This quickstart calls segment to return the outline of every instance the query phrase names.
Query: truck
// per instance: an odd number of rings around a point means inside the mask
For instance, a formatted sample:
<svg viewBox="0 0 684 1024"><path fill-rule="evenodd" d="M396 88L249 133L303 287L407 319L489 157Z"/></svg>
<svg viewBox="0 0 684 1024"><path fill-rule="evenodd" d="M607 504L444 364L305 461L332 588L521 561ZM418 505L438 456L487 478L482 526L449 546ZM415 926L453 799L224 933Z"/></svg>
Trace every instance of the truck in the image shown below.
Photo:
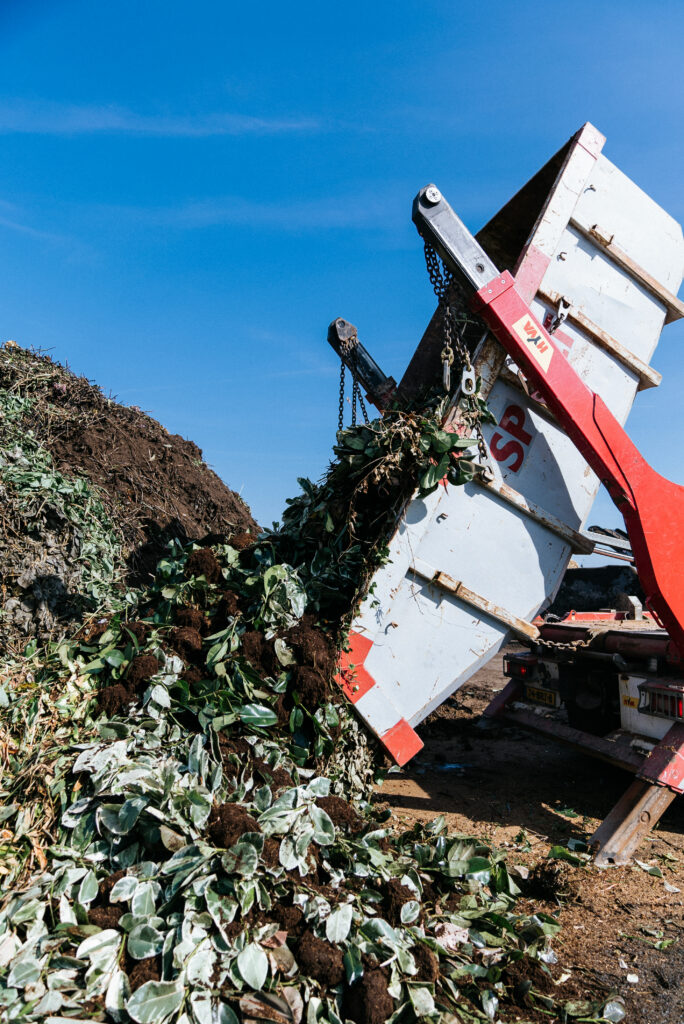
<svg viewBox="0 0 684 1024"><path fill-rule="evenodd" d="M389 542L389 560L377 570L353 623L337 680L363 721L399 765L405 765L423 746L415 728L515 637L526 650L504 656L507 685L484 714L535 729L629 770L636 778L590 840L597 864L624 864L676 795L684 791L684 604L683 567L684 490L651 469L623 430L638 392L659 385L661 376L649 363L664 326L684 316L684 305L677 296L684 268L682 227L603 155L604 136L587 122L474 237L434 183L421 188L413 203L413 219L423 242L439 305L399 384L385 375L364 347L353 324L339 316L330 325L327 339L380 413L394 400L406 402L439 379L451 397L443 428L478 439L478 461L471 482L410 499ZM573 555L616 550L635 563L645 595L645 608L630 594L621 610L583 610L558 623L544 619ZM598 532L586 527L599 486L604 485L624 519L626 534ZM477 401L486 402L495 422L477 420ZM471 311L467 323L457 323L452 312L457 303Z"/></svg>

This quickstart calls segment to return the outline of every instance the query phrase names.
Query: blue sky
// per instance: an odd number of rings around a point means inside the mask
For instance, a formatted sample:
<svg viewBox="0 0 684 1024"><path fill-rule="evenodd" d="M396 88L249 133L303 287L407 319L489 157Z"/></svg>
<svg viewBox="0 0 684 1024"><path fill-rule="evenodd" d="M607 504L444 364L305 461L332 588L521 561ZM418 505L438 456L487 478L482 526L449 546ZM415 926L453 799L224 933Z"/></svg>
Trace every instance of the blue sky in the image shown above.
<svg viewBox="0 0 684 1024"><path fill-rule="evenodd" d="M327 464L336 428L338 365L325 340L328 322L338 314L352 320L384 370L399 379L432 311L433 301L410 211L413 196L426 181L435 180L474 231L587 119L607 134L606 155L679 220L684 219L682 49L684 4L667 2L469 3L428 0L345 4L131 0L96 4L82 0L0 0L0 248L3 270L1 337L41 348L200 445L207 460L231 487L240 490L263 525L278 517L300 474L318 478ZM684 327L668 326L653 363L665 376L660 390L641 393L629 422L630 432L656 469L681 482ZM599 520L619 522L607 498L596 508Z"/></svg>

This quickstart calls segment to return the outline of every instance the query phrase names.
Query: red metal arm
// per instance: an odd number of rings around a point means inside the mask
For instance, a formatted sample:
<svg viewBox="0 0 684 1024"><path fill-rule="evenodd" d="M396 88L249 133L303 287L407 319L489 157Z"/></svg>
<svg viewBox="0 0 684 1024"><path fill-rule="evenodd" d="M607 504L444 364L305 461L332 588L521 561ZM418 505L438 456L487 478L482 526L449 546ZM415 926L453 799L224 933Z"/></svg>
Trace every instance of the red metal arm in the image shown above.
<svg viewBox="0 0 684 1024"><path fill-rule="evenodd" d="M638 574L647 596L648 604L668 631L680 655L684 659L684 488L665 479L648 465L600 397L586 386L516 291L513 276L504 271L477 292L472 305L542 396L562 427L605 486L623 516L634 554Z"/></svg>

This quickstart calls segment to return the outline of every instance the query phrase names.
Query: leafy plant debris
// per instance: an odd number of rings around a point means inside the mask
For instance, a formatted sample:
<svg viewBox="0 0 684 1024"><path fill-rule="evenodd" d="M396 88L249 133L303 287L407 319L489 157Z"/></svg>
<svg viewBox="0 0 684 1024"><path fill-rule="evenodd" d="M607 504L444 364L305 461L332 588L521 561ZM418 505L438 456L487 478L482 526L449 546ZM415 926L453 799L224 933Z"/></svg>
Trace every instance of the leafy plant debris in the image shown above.
<svg viewBox="0 0 684 1024"><path fill-rule="evenodd" d="M558 921L524 901L501 852L470 835L448 835L443 818L398 833L372 798L380 757L335 683L337 657L348 623L406 501L417 487L426 494L445 478L456 484L473 474L469 439L442 431L440 407L410 413L394 410L382 420L339 433L332 466L320 485L302 481L303 493L289 504L282 525L259 536L222 527L202 542L172 539L149 585L117 586L115 570L77 630L6 653L0 675L3 757L0 869L5 897L0 913L0 1004L5 1021L97 1020L205 1024L269 1021L279 1024L378 1024L419 1020L473 1022L519 1019L621 1020L620 1001L606 996L562 1006L546 976Z"/></svg>

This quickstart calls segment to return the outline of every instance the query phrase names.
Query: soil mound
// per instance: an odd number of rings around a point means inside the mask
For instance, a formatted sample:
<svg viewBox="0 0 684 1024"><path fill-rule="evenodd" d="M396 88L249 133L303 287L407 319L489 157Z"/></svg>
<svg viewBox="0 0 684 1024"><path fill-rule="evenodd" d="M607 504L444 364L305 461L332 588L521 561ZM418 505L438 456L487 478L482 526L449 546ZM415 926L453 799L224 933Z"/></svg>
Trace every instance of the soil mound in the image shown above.
<svg viewBox="0 0 684 1024"><path fill-rule="evenodd" d="M139 408L120 405L91 382L53 361L49 356L25 350L8 341L0 350L0 533L3 637L10 642L22 637L68 631L87 611L102 607L102 595L118 584L135 587L150 580L168 542L175 537L182 543L211 535L224 538L237 534L253 541L258 528L246 504L202 461L202 453L195 444L169 432ZM216 561L208 551L206 561Z"/></svg>

